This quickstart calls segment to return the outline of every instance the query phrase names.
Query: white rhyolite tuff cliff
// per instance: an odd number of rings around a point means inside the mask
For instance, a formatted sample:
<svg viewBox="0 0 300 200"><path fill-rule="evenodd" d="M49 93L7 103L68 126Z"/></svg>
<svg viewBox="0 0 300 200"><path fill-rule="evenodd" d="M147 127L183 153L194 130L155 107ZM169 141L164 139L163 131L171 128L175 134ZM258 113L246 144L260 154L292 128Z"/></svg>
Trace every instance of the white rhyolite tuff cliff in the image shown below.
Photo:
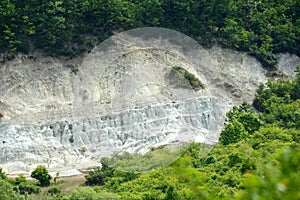
<svg viewBox="0 0 300 200"><path fill-rule="evenodd" d="M267 80L267 72L255 58L245 53L223 48L217 45L205 50L190 38L174 31L154 28L132 30L116 35L102 43L86 55L72 60L53 58L40 55L25 56L21 54L12 60L0 64L0 112L4 114L0 119L0 166L8 173L29 173L39 164L43 164L51 171L79 170L98 165L101 157L109 155L115 151L124 151L144 153L156 146L194 141L215 144L225 121L225 113L233 106L245 101L251 102L254 97L257 86ZM282 74L292 77L296 64L300 62L297 56L286 54L280 54L278 66ZM205 85L204 89L193 90L188 81L181 78L171 69L175 66L180 66L196 76Z"/></svg>

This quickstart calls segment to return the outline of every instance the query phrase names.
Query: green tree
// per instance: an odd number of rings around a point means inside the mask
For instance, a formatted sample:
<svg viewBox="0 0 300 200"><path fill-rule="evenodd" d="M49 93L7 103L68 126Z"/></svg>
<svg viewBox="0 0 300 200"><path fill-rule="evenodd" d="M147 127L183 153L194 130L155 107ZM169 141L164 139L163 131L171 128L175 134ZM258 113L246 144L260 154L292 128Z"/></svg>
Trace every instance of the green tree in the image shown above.
<svg viewBox="0 0 300 200"><path fill-rule="evenodd" d="M254 112L250 105L246 102L244 102L238 107L235 106L226 114L227 118L227 123L226 123L224 128L222 131L219 139L222 144L225 145L238 142L239 141L244 139L247 135L251 134L259 129L262 123L259 118Z"/></svg>
<svg viewBox="0 0 300 200"><path fill-rule="evenodd" d="M241 123L237 120L233 120L233 121L225 125L224 129L222 131L219 139L221 143L221 144L226 145L230 144L235 143L245 138L246 138L247 133L242 123Z"/></svg>
<svg viewBox="0 0 300 200"><path fill-rule="evenodd" d="M40 186L45 187L45 186L49 186L50 184L51 176L48 172L48 171L45 166L43 166L39 165L31 174L31 177L36 179L40 182Z"/></svg>

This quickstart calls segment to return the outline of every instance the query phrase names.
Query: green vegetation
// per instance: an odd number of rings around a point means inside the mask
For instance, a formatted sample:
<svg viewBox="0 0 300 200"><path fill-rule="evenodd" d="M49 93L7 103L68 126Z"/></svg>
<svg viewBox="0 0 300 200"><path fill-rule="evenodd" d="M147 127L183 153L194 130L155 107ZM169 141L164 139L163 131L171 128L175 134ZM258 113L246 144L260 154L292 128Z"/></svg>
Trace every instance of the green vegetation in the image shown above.
<svg viewBox="0 0 300 200"><path fill-rule="evenodd" d="M0 168L0 181L2 179L6 179L7 177L5 173L5 172L2 171L2 168Z"/></svg>
<svg viewBox="0 0 300 200"><path fill-rule="evenodd" d="M100 200L115 199L119 199L119 196L115 194L111 193L96 187L93 188L89 187L79 187L79 188L72 192L68 198L66 199L71 200L76 200L80 199L89 200Z"/></svg>
<svg viewBox="0 0 300 200"><path fill-rule="evenodd" d="M0 179L0 199L3 200L13 200L20 199L20 196L13 190L13 186L9 183L7 181L3 180Z"/></svg>
<svg viewBox="0 0 300 200"><path fill-rule="evenodd" d="M40 166L42 165L38 166L37 167L31 174L31 177L37 179L39 182L40 186L45 187L45 186L49 186L50 185L50 181L52 177L51 176L48 172L45 166Z"/></svg>
<svg viewBox="0 0 300 200"><path fill-rule="evenodd" d="M182 81L188 82L188 86L191 87L192 87L192 89L196 91L205 88L204 84L193 74L189 72L185 69L179 66L174 66L173 68L172 66L172 71L174 71L179 77Z"/></svg>
<svg viewBox="0 0 300 200"><path fill-rule="evenodd" d="M220 141L208 154L202 154L203 148L202 144L193 143L180 158L168 166L161 169L145 173L139 173L129 179L127 173L122 173L107 167L99 168L97 173L89 174L88 181L92 176L94 180L101 177L101 181L95 184L106 190L118 195L123 199L263 199L267 198L274 199L299 199L299 194L300 183L298 177L300 176L299 169L300 162L299 158L300 148L299 142L300 130L296 121L290 120L299 112L298 98L289 98L285 104L289 109L282 110L278 116L278 106L282 104L283 96L293 96L294 92L300 93L300 88L296 86L300 78L298 71L297 79L292 82L279 80L275 82L270 82L257 90L256 102L268 102L264 109L260 109L260 113L256 114L251 106L246 103L234 108L227 113L227 121L224 129L221 134ZM285 88L292 86L289 90L282 90L277 88ZM225 127L234 127L233 129Z"/></svg>
<svg viewBox="0 0 300 200"><path fill-rule="evenodd" d="M111 159L105 158L101 160L102 166L87 173L84 186L77 187L84 180L74 178L67 181L55 179L51 186L51 177L45 167L39 166L30 175L37 180L28 180L21 175L14 179L9 179L0 167L0 199L99 199L208 199L287 199L292 200L300 198L300 66L298 66L296 80L292 81L281 80L268 82L259 86L253 105L246 103L235 107L227 113L227 121L220 137L220 142L211 149L203 144L193 143L186 147L180 158L165 167L157 169L168 156L166 149L158 149L143 156L126 154L116 155ZM47 1L33 0L24 1L14 0L1 0L0 5L0 62L10 59L18 52L27 53L38 48L50 55L73 57L89 50L95 45L114 33L138 27L156 26L173 29L189 35L203 45L211 45L216 41L228 47L250 52L254 55L267 67L273 66L277 61L273 53L288 52L300 55L299 36L300 38L299 0L226 0L222 1L190 0L185 1L173 0L79 0L51 0ZM196 90L204 88L203 84L193 75L181 67L173 67L172 70L181 75ZM0 119L4 115L0 113ZM148 171L143 173L135 172Z"/></svg>
<svg viewBox="0 0 300 200"><path fill-rule="evenodd" d="M247 189L239 194L241 199L249 200L258 197L261 199L287 199L294 200L299 199L300 195L299 189L300 183L300 165L299 167L300 159L300 152L292 150L289 148L285 148L276 155L276 160L279 162L275 165L270 163L267 167L260 166L260 174L247 174L247 178L244 184Z"/></svg>
<svg viewBox="0 0 300 200"><path fill-rule="evenodd" d="M24 199L29 197L35 199L163 199L238 199L287 199L292 200L300 198L300 145L299 110L300 76L299 69L295 81L287 81L279 80L275 82L270 81L265 85L261 85L257 90L257 94L253 104L260 113L255 113L248 103L235 107L227 113L227 121L224 129L221 134L220 142L211 149L203 144L193 143L187 146L181 157L168 166L147 172L139 173L121 170L124 166L129 165L129 169L133 169L134 163L141 168L148 166L146 158L152 159L156 157L152 153L153 158L127 154L117 155L110 159L106 158L101 159L102 167L90 171L86 176L85 185L76 188L74 180L62 183L64 185L74 185L72 190L65 190L60 183L56 183L48 188L38 188L39 183L25 179L22 175L14 179L8 179L0 168L0 199ZM158 148L158 153L163 155L165 148ZM44 166L43 170L34 170L40 171L47 177Z"/></svg>
<svg viewBox="0 0 300 200"><path fill-rule="evenodd" d="M277 60L273 53L284 52L299 54L300 21L298 12L300 5L299 0L264 0L260 1L250 0L213 0L209 1L203 0L189 0L185 1L173 0L107 0L68 0L62 1L58 0L40 1L31 0L27 1L11 0L1 0L0 5L0 52L3 52L6 58L10 58L17 52L26 52L31 51L33 46L51 55L67 56L72 57L89 50L97 43L102 41L114 33L139 27L157 26L177 30L192 37L203 45L210 45L216 41L226 46L250 52L262 61L265 66L273 66Z"/></svg>
<svg viewBox="0 0 300 200"><path fill-rule="evenodd" d="M30 180L26 180L26 178L25 176L21 174L15 179L14 183L14 187L17 192L18 190L18 193L23 195L28 194L33 194L31 193L38 194L40 192L40 188L37 181Z"/></svg>
<svg viewBox="0 0 300 200"><path fill-rule="evenodd" d="M248 103L245 102L239 107L234 106L231 111L230 111L226 114L227 118L227 123L221 133L220 138L220 142L224 145L235 143L246 138L251 134L256 131L259 130L261 123L262 123L251 107Z"/></svg>

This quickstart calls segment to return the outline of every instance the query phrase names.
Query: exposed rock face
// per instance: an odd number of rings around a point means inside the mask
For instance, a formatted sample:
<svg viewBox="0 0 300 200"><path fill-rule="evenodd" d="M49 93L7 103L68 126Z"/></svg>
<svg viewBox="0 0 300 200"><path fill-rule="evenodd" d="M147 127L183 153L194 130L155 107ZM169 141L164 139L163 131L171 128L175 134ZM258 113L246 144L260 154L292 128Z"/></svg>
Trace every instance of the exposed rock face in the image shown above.
<svg viewBox="0 0 300 200"><path fill-rule="evenodd" d="M135 30L120 34L102 43L86 56L72 60L57 59L41 56L33 57L19 56L13 60L0 65L0 111L5 115L0 120L0 165L7 172L29 172L39 164L45 164L51 172L71 169L81 169L97 165L100 157L108 155L115 151L145 152L154 146L165 144L187 142L194 140L213 144L217 142L220 131L223 126L225 114L230 107L243 101L250 101L254 98L255 90L260 83L267 81L266 72L258 61L247 54L215 46L210 49L204 49L191 39L176 32L163 29L148 29ZM171 74L171 67L180 66L192 73L205 84L205 88L198 91L193 90L188 83L178 83ZM282 71L286 69L289 76L299 58L292 55L279 55L289 61L280 60L279 67Z"/></svg>

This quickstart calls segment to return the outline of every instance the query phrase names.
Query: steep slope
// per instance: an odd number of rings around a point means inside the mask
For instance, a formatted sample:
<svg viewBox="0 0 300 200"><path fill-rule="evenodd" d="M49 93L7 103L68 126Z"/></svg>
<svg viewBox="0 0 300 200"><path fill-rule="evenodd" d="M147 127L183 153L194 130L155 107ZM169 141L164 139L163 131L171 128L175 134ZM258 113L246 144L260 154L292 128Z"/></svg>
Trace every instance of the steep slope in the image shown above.
<svg viewBox="0 0 300 200"><path fill-rule="evenodd" d="M97 165L100 157L109 155L116 151L139 152L143 153L156 146L170 144L178 144L194 140L211 144L217 143L219 133L224 123L225 114L231 106L246 101L251 101L260 82L265 82L267 78L267 72L256 59L247 54L223 48L217 45L205 50L190 38L177 32L158 28L144 28L131 30L114 36L97 46L93 51L82 57L71 60L57 59L39 55L29 56L21 55L14 59L0 65L0 111L5 115L0 120L0 139L1 143L0 166L10 173L22 171L26 173L33 169L37 164L44 164L52 171L58 171L72 169L82 169ZM180 66L204 83L204 89L194 90L189 81L172 71L173 66ZM284 73L291 75L291 66L299 62L299 58L295 56L282 54L278 67Z"/></svg>

